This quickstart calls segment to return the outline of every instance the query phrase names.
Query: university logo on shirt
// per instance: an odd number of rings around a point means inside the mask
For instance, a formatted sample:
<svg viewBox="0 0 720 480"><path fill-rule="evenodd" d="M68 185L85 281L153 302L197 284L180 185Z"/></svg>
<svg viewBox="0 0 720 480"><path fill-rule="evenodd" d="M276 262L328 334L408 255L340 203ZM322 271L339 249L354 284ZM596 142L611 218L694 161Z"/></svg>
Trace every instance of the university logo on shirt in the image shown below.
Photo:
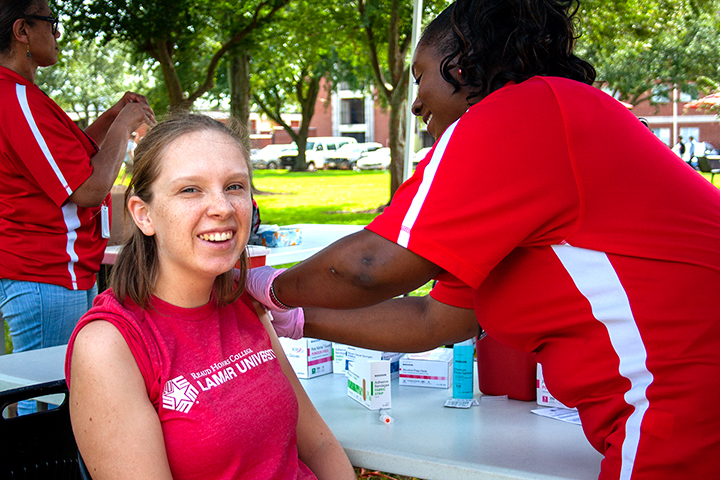
<svg viewBox="0 0 720 480"><path fill-rule="evenodd" d="M163 390L162 400L164 408L184 413L188 413L198 395L198 390L191 385L182 375L181 375L165 383Z"/></svg>

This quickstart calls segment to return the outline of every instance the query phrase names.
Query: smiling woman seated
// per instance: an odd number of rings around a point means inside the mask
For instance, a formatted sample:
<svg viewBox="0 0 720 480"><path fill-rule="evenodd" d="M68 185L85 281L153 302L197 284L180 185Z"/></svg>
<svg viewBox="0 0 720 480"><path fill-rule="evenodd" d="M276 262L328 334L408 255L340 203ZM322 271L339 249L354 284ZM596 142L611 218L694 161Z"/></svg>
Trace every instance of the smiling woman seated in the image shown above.
<svg viewBox="0 0 720 480"><path fill-rule="evenodd" d="M252 223L251 179L242 142L223 124L204 116L184 115L159 124L139 143L135 155L133 179L126 194L126 209L132 219L131 232L121 250L111 276L111 289L99 295L94 307L80 320L67 347L66 374L71 396L71 416L78 446L94 480L129 478L180 479L204 471L207 479L259 478L270 479L355 479L354 473L343 450L313 406L286 359L265 311L244 292L247 259L246 246ZM234 270L239 257L242 269Z"/></svg>

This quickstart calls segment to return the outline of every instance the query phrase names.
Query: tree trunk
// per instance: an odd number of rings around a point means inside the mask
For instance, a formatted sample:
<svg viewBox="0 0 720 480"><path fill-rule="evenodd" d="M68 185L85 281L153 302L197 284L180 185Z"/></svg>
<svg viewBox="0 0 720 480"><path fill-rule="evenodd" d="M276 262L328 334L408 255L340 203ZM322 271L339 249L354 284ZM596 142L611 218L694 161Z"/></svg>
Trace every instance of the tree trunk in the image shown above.
<svg viewBox="0 0 720 480"><path fill-rule="evenodd" d="M228 60L228 76L230 91L230 115L239 122L242 127L242 141L248 156L246 159L248 170L251 175L251 188L253 194L260 194L259 190L255 186L252 178L253 166L249 156L251 150L250 129L250 124L249 120L250 112L250 60L251 56L247 50L232 52Z"/></svg>
<svg viewBox="0 0 720 480"><path fill-rule="evenodd" d="M188 110L191 105L184 107L184 103L185 97L180 80L174 65L172 52L166 42L162 41L155 41L153 50L156 55L156 59L160 64L168 93L169 99L169 104L171 109L181 108Z"/></svg>
<svg viewBox="0 0 720 480"><path fill-rule="evenodd" d="M85 105L84 110L84 114L85 118L80 120L79 124L80 123L79 127L84 130L86 128L90 125L90 113L89 106L91 105ZM77 112L75 113L79 113L81 112Z"/></svg>
<svg viewBox="0 0 720 480"><path fill-rule="evenodd" d="M309 77L299 82L296 86L297 97L301 105L302 117L300 130L298 133L299 138L298 145L298 153L293 170L304 171L308 168L306 153L307 138L309 130L310 122L314 114L315 103L319 92L320 77ZM307 91L303 94L303 86L307 81Z"/></svg>
<svg viewBox="0 0 720 480"><path fill-rule="evenodd" d="M307 137L309 129L309 126L301 125L300 131L298 133L298 138L296 142L298 153L292 168L293 171L306 171L307 169L306 155Z"/></svg>
<svg viewBox="0 0 720 480"><path fill-rule="evenodd" d="M389 129L389 146L391 149L391 160L390 169L391 173L390 192L390 199L393 199L394 194L402 183L405 155L405 136L406 124L405 119L407 99L407 82L400 81L393 90L390 102Z"/></svg>
<svg viewBox="0 0 720 480"><path fill-rule="evenodd" d="M375 76L378 94L383 96L390 106L389 129L389 146L391 150L391 158L390 171L391 175L390 194L391 199L402 182L405 151L405 113L408 82L409 68L405 66L405 60L409 47L409 37L401 42L400 32L398 0L392 0L392 4L389 21L387 25L387 55L389 79L386 79L379 58L373 27L369 24L364 27L368 43L370 60ZM358 6L361 18L365 18L366 10L364 2L359 2Z"/></svg>
<svg viewBox="0 0 720 480"><path fill-rule="evenodd" d="M249 72L250 54L246 51L238 51L231 54L228 64L228 75L230 87L230 114L244 127L243 143L249 152L251 147L249 119L250 113L250 77Z"/></svg>

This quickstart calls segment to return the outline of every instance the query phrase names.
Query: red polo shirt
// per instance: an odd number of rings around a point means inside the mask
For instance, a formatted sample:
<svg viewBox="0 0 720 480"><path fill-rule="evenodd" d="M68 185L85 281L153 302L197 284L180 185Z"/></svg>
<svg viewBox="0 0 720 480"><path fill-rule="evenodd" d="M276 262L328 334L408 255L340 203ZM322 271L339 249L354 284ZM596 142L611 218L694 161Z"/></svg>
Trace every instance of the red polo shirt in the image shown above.
<svg viewBox="0 0 720 480"><path fill-rule="evenodd" d="M87 290L94 285L106 243L101 234L100 207L86 208L75 205L67 199L93 172L90 159L99 150L94 142L66 115L64 111L35 85L9 69L0 66L0 180L0 278L56 284L71 289ZM104 203L109 204L109 194Z"/></svg>

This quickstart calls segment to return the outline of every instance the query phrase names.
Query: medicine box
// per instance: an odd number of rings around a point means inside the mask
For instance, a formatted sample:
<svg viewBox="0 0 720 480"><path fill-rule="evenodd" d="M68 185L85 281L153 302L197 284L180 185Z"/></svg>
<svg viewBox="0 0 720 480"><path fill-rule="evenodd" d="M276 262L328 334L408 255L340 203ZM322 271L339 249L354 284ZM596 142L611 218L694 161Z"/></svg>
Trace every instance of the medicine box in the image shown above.
<svg viewBox="0 0 720 480"><path fill-rule="evenodd" d="M332 346L333 360L333 373L345 375L346 373L346 353L348 345L340 343L333 342Z"/></svg>
<svg viewBox="0 0 720 480"><path fill-rule="evenodd" d="M286 355L298 378L307 379L326 374L332 373L332 342L309 338L303 338L295 340L289 338L281 337L279 340Z"/></svg>
<svg viewBox="0 0 720 480"><path fill-rule="evenodd" d="M539 364L537 364L537 404L541 406L569 408L553 397L550 393L545 384L542 371L542 366Z"/></svg>
<svg viewBox="0 0 720 480"><path fill-rule="evenodd" d="M371 410L391 408L390 360L373 360L359 359L347 362L347 368L348 396Z"/></svg>
<svg viewBox="0 0 720 480"><path fill-rule="evenodd" d="M449 348L437 348L430 351L419 353L406 354L401 357L399 367L399 385L441 388L451 388L453 381L453 350Z"/></svg>
<svg viewBox="0 0 720 480"><path fill-rule="evenodd" d="M403 354L394 352L385 352L347 345L346 348L346 363L352 361L360 359L373 360L388 360L390 363L390 371L391 379L397 379L399 376L399 361Z"/></svg>
<svg viewBox="0 0 720 480"><path fill-rule="evenodd" d="M271 226L263 226L262 224L258 231L262 246L275 248L299 245L302 243L302 229L299 227L279 227L275 225Z"/></svg>

